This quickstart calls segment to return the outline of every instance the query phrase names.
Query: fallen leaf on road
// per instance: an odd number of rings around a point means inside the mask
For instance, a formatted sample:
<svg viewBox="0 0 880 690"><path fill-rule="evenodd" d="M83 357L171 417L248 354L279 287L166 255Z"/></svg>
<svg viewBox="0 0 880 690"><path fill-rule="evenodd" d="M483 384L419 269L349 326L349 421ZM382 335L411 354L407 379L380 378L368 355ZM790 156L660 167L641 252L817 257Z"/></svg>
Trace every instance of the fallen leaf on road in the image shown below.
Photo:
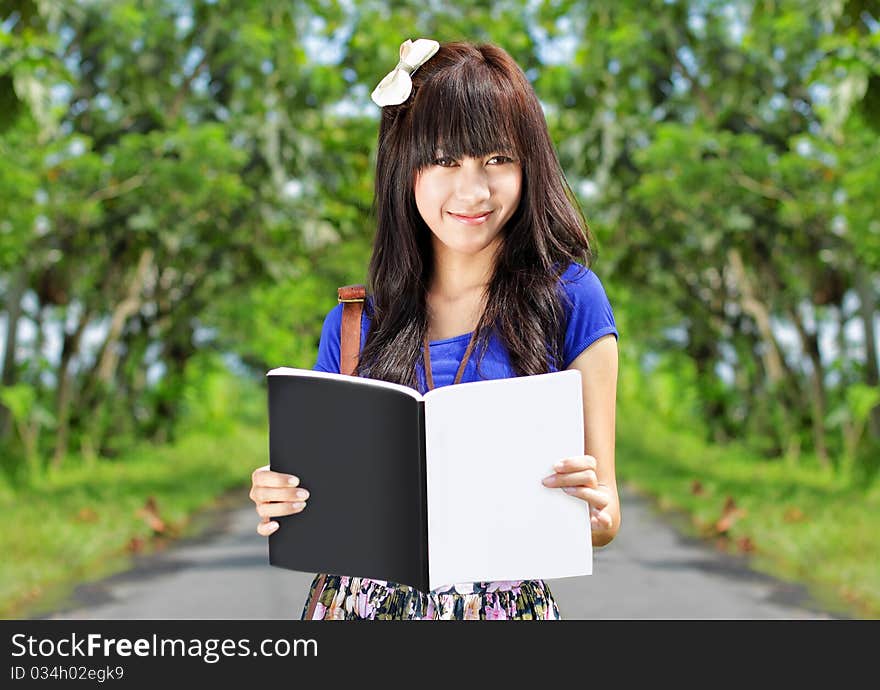
<svg viewBox="0 0 880 690"><path fill-rule="evenodd" d="M149 527L156 533L161 533L165 531L166 525L159 515L156 500L154 496L149 496L146 501L144 506L137 511L137 515L143 518Z"/></svg>
<svg viewBox="0 0 880 690"><path fill-rule="evenodd" d="M726 534L737 520L747 514L746 510L737 507L735 501L732 496L727 496L723 507L721 516L715 524L715 531L719 534Z"/></svg>
<svg viewBox="0 0 880 690"><path fill-rule="evenodd" d="M736 545L738 550L743 553L749 553L755 551L755 546L753 541L747 536L741 536L736 541Z"/></svg>

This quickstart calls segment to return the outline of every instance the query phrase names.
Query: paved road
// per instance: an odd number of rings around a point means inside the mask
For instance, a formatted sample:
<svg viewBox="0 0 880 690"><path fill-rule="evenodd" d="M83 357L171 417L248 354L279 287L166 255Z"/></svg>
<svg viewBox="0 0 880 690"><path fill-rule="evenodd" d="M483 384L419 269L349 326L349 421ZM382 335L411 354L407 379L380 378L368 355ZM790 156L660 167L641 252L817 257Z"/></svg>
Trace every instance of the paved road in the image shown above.
<svg viewBox="0 0 880 690"><path fill-rule="evenodd" d="M595 551L593 575L548 581L565 619L789 619L837 617L812 605L803 587L784 583L749 570L741 559L718 552L710 546L681 536L667 519L656 514L648 502L622 486L623 529L609 546ZM138 560L132 570L79 588L62 609L41 618L62 619L287 619L299 617L312 576L269 566L265 540L254 532L257 516L244 490L234 509L210 514L212 526L208 533Z"/></svg>

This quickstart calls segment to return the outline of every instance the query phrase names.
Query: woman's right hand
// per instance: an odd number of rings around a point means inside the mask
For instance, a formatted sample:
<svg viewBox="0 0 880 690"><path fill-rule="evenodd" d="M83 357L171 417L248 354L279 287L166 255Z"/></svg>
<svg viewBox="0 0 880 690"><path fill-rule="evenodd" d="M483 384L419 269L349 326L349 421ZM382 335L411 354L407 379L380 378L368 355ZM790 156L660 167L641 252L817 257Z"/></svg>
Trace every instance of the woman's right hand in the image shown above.
<svg viewBox="0 0 880 690"><path fill-rule="evenodd" d="M299 487L299 478L293 475L270 471L269 464L256 469L252 474L252 487L249 496L256 504L256 510L262 519L256 528L259 535L268 536L278 529L280 523L269 520L273 517L284 516L301 512L305 507L309 492Z"/></svg>

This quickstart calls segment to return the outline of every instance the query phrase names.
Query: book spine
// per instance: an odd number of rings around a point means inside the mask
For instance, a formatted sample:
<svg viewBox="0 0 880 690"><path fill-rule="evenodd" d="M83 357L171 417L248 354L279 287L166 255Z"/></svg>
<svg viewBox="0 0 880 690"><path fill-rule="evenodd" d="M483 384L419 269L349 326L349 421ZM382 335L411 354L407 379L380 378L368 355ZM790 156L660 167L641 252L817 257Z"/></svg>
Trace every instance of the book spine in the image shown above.
<svg viewBox="0 0 880 690"><path fill-rule="evenodd" d="M421 497L420 498L422 527L421 531L422 535L420 553L421 557L420 570L422 574L423 583L420 589L426 593L430 591L429 580L428 544L428 517L427 494L427 475L425 405L424 399L418 402L419 410L418 416L419 422L419 435L420 439L419 448L420 486Z"/></svg>

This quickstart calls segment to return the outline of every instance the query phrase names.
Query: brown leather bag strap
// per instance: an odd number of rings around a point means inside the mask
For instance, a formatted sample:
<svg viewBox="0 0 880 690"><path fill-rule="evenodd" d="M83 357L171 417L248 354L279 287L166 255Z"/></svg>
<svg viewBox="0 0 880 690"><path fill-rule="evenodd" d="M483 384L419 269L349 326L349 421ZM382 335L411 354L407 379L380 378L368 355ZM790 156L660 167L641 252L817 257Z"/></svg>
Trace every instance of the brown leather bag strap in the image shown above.
<svg viewBox="0 0 880 690"><path fill-rule="evenodd" d="M340 373L352 376L359 359L361 340L361 320L366 294L365 285L357 284L338 287L338 302L343 304L343 311L340 335Z"/></svg>

